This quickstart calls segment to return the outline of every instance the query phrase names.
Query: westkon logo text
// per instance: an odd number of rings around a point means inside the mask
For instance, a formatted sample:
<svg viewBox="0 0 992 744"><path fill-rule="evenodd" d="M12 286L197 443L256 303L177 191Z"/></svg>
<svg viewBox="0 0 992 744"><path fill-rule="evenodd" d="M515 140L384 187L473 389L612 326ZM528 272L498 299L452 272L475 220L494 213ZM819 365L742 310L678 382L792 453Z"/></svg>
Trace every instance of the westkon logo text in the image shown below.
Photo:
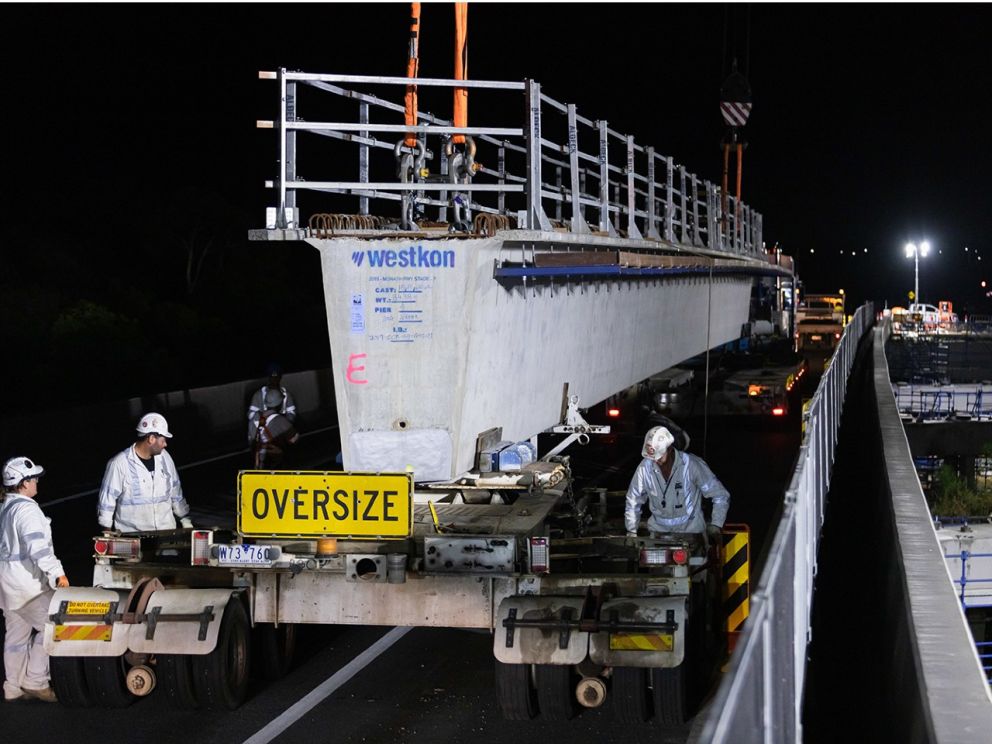
<svg viewBox="0 0 992 744"><path fill-rule="evenodd" d="M455 268L455 254L453 250L426 249L422 246L412 246L405 249L396 250L390 249L371 249L363 251L354 251L351 257L354 264L359 267L363 266L366 260L369 267L376 268L382 267L391 268Z"/></svg>

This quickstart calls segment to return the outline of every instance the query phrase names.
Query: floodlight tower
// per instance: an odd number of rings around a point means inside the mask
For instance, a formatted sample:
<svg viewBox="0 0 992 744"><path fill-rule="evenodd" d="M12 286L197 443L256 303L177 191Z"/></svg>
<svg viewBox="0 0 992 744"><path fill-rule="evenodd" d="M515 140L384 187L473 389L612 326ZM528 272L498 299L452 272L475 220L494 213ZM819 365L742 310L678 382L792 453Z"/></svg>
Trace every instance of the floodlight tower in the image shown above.
<svg viewBox="0 0 992 744"><path fill-rule="evenodd" d="M926 257L931 249L928 241L924 240L918 246L914 243L907 243L905 247L906 257L914 259L915 267L914 301L917 305L921 304L919 292L919 259L921 256Z"/></svg>

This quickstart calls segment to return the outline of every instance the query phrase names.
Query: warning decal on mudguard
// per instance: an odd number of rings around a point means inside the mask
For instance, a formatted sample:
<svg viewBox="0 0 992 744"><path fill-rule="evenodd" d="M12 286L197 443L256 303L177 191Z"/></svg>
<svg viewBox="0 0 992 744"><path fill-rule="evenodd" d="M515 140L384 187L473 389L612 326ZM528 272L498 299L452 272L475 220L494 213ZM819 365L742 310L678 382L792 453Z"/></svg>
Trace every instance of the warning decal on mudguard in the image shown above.
<svg viewBox="0 0 992 744"><path fill-rule="evenodd" d="M112 626L108 625L88 625L56 625L54 631L53 638L56 642L63 641L110 641L112 638Z"/></svg>
<svg viewBox="0 0 992 744"><path fill-rule="evenodd" d="M650 634L640 633L610 633L610 650L674 651L674 635L665 633Z"/></svg>

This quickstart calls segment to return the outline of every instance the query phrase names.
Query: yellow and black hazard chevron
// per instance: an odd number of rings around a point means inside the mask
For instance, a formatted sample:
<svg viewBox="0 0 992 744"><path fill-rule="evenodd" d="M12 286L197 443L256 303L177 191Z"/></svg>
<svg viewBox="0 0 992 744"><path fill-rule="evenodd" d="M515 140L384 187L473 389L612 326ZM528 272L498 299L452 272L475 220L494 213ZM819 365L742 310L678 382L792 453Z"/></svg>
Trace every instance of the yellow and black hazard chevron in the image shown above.
<svg viewBox="0 0 992 744"><path fill-rule="evenodd" d="M723 527L723 562L724 608L726 620L726 631L735 632L740 630L749 613L749 548L750 538L748 525L728 525Z"/></svg>
<svg viewBox="0 0 992 744"><path fill-rule="evenodd" d="M79 625L56 625L53 636L54 641L110 641L112 638L112 626L106 625L81 624Z"/></svg>
<svg viewBox="0 0 992 744"><path fill-rule="evenodd" d="M674 651L674 635L666 633L634 633L618 632L610 634L609 641L611 650L663 651Z"/></svg>

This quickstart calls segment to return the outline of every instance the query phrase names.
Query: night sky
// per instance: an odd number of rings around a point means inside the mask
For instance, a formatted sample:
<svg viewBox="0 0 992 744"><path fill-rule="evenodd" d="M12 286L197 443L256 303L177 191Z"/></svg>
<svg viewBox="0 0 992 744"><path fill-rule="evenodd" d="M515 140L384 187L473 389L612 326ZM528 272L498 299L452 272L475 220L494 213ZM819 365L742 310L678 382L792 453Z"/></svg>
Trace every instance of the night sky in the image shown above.
<svg viewBox="0 0 992 744"><path fill-rule="evenodd" d="M409 4L231 4L3 6L3 22L4 168L2 238L4 346L45 355L50 374L62 364L57 353L30 346L43 335L49 348L66 335L82 304L99 305L130 330L103 342L111 350L139 336L167 375L147 372L146 385L188 385L257 374L266 359L279 354L289 368L328 361L315 252L308 248L248 245L246 230L264 225L264 207L274 203L262 181L276 177L276 136L255 129L255 120L275 117L275 83L257 80L257 72L282 66L311 72L404 75ZM533 4L475 3L469 10L469 73L478 79L538 79L546 93L664 153L716 183L722 163L719 89L735 56L751 81L755 109L745 130L744 199L764 215L765 241L797 257L799 274L809 292L846 290L851 299L906 304L914 267L902 252L906 240L929 239L935 252L920 263L923 301L950 299L971 313L992 313L980 284L992 259L985 181L990 169L987 36L992 9L981 5L787 5ZM452 77L452 12L450 4L424 4L420 70L423 77ZM182 244L192 235L212 247L197 284L190 289ZM277 283L275 305L260 311L253 297ZM175 360L185 337L197 339L190 360ZM481 123L488 111L470 107L470 124Z"/></svg>

